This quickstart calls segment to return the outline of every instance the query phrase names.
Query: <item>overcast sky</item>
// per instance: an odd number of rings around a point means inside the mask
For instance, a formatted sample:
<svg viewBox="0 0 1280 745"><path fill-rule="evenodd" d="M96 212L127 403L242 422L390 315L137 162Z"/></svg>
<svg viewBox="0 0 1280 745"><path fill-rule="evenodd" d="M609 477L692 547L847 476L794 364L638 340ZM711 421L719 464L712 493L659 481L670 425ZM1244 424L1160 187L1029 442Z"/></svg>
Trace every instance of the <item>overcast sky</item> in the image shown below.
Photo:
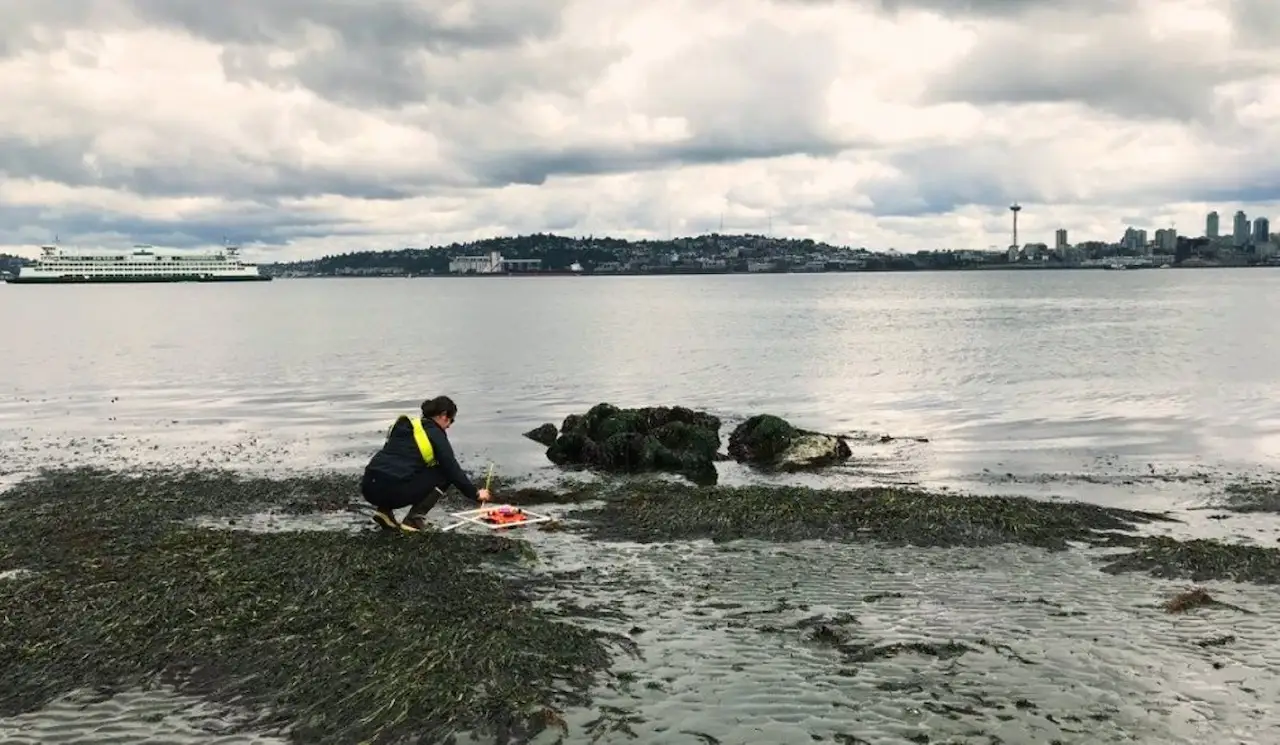
<svg viewBox="0 0 1280 745"><path fill-rule="evenodd" d="M196 246L234 239L262 258L299 258L346 250L395 248L528 232L655 237L709 232L771 232L878 249L982 248L1010 243L1008 203L1023 203L1021 238L1052 243L1055 228L1067 227L1073 240L1116 239L1127 224L1202 235L1205 212L1280 215L1280 2L1270 0L258 0L3 0L0 17L0 251L27 253L56 234L63 244Z"/></svg>

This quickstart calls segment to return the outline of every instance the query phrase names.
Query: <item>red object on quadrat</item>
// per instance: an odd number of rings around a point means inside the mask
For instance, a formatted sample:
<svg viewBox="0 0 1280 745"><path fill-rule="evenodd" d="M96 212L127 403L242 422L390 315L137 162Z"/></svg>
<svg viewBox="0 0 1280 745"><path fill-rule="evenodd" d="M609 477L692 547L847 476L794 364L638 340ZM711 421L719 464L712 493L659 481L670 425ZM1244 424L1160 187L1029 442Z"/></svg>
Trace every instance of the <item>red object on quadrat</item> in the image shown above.
<svg viewBox="0 0 1280 745"><path fill-rule="evenodd" d="M523 511L517 508L507 507L498 507L488 510L481 519L481 520L487 523L497 525L505 525L525 522L528 518Z"/></svg>

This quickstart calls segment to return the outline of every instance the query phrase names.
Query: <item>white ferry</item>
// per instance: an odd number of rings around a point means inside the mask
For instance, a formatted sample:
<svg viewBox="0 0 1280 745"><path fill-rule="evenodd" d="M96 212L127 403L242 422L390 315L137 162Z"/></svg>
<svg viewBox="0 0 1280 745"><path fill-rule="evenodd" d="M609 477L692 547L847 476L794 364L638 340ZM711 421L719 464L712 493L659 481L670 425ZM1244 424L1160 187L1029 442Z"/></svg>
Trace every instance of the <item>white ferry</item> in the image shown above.
<svg viewBox="0 0 1280 745"><path fill-rule="evenodd" d="M158 251L148 245L137 245L130 251L63 251L56 246L46 245L41 247L41 255L34 265L21 267L16 276L7 279L7 283L34 284L165 282L268 281L272 278L261 273L257 265L241 262L237 247L231 246L212 252L190 253L171 251Z"/></svg>

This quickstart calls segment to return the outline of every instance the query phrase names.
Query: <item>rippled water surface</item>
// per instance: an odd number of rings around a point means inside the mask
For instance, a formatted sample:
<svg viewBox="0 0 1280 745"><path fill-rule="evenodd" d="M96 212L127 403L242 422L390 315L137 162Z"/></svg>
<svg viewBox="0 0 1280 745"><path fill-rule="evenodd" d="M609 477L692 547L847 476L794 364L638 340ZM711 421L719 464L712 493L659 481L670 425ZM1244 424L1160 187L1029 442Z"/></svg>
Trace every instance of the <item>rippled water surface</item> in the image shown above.
<svg viewBox="0 0 1280 745"><path fill-rule="evenodd" d="M393 416L440 392L454 396L462 410L451 436L466 466L512 474L548 471L542 449L519 433L606 400L622 405L681 404L712 410L730 421L767 410L815 430L858 433L854 462L812 482L909 482L1164 509L1199 504L1214 488L1185 474L1274 468L1280 457L1280 348L1268 329L1280 310L1280 274L1269 270L1170 270L1127 272L1014 272L750 277L355 280L292 280L253 286L62 287L0 286L7 347L0 365L0 468L11 481L37 466L58 463L209 463L253 470L361 466ZM1210 611L1171 617L1157 605L1185 585L1134 575L1108 577L1086 551L1051 554L1024 549L928 551L820 545L642 546L587 543L571 534L536 536L545 568L565 573L565 597L589 598L627 611L644 653L631 694L605 692L603 701L634 708L641 742L720 743L927 742L1280 742L1280 639L1275 588L1210 583L1215 594L1256 614ZM148 707L180 706L155 695L84 705L74 701L0 725L0 735L21 742L79 742L143 722L172 742L244 742L154 719ZM909 651L854 663L795 622L852 615L841 631L853 644L956 643L940 656ZM1277 527L1265 517L1211 521L1200 511L1183 530L1276 546ZM729 480L747 478L740 468L724 468ZM339 515L317 527L344 527ZM1201 645L1226 634L1231 644Z"/></svg>
<svg viewBox="0 0 1280 745"><path fill-rule="evenodd" d="M0 373L0 423L28 435L146 434L170 442L244 439L253 435L308 442L307 458L324 459L366 450L390 417L441 391L455 396L462 410L454 436L463 453L489 455L520 471L544 464L539 449L520 442L518 432L605 399L622 405L678 401L734 417L770 410L818 429L873 431L932 439L914 464L925 475L942 477L1018 463L1047 472L1103 455L1163 463L1220 460L1249 464L1274 460L1280 450L1280 348L1266 329L1280 309L1280 273L1269 270L1168 270L1133 272L1020 272L689 277L365 280L284 280L256 286L0 287L7 350Z"/></svg>

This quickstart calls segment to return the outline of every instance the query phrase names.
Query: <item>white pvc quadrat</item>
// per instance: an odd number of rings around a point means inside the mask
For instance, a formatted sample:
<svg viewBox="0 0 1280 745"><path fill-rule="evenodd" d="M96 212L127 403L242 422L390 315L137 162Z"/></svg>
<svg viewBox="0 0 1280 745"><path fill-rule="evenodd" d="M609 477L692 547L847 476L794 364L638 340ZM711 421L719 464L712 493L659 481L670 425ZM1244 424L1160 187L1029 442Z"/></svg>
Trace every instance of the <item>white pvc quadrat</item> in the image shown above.
<svg viewBox="0 0 1280 745"><path fill-rule="evenodd" d="M509 528L516 528L538 523L547 522L553 519L549 516L535 513L523 508L517 508L512 505L496 505L452 513L451 516L460 520L459 521L442 529L447 531L469 524L473 524L493 530ZM493 523L485 522L483 518L491 512L504 509L521 509L526 519L518 522L500 523Z"/></svg>

